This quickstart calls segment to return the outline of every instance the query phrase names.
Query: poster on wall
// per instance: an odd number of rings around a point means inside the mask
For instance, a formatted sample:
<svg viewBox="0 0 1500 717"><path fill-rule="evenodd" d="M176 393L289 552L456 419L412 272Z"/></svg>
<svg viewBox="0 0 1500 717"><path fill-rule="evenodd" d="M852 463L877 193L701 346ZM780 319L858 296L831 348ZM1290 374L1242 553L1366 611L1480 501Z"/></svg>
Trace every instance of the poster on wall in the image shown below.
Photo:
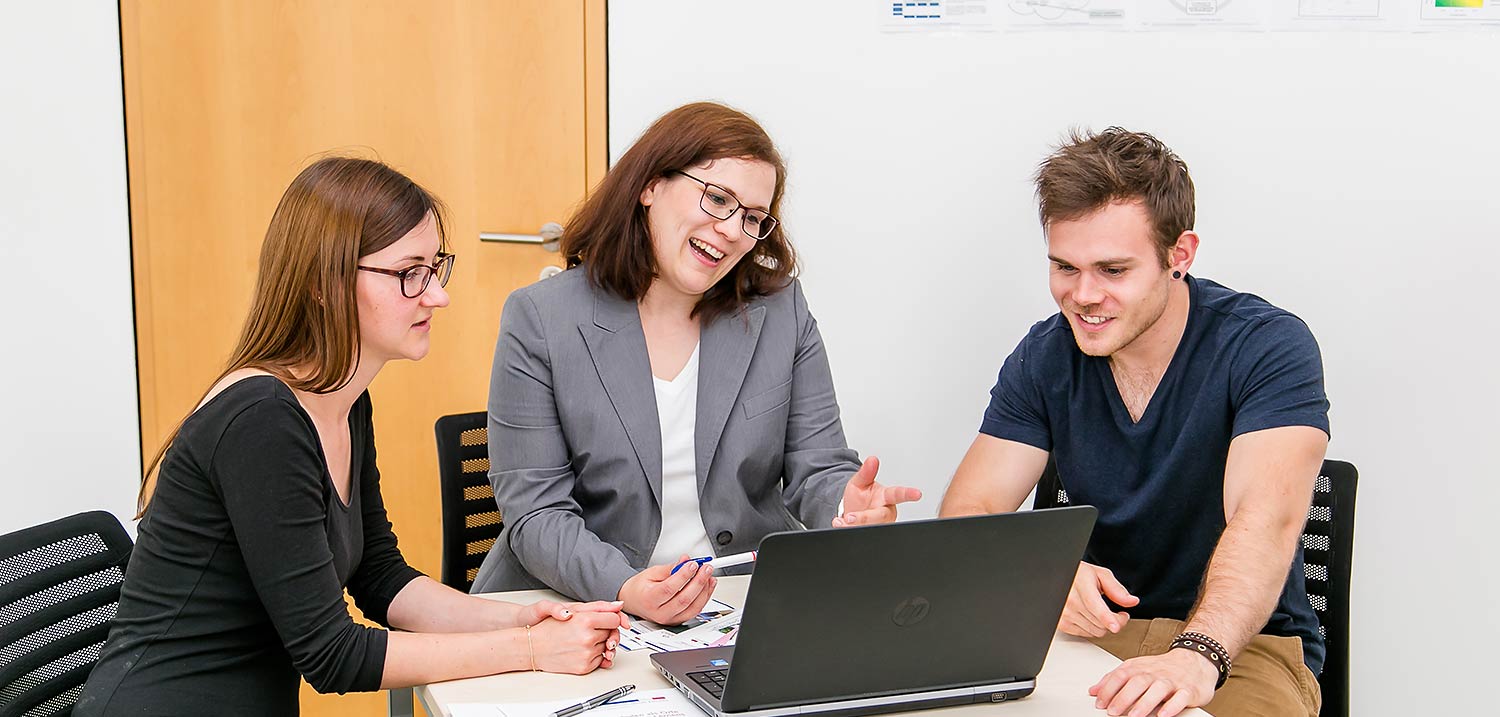
<svg viewBox="0 0 1500 717"><path fill-rule="evenodd" d="M1330 31L1339 30L1364 31L1397 31L1409 29L1414 13L1409 0L1273 0L1270 28L1274 30Z"/></svg>
<svg viewBox="0 0 1500 717"><path fill-rule="evenodd" d="M1500 0L1421 0L1420 29L1475 29L1500 27Z"/></svg>
<svg viewBox="0 0 1500 717"><path fill-rule="evenodd" d="M993 3L989 0L877 0L876 5L881 15L881 29L886 32L988 32L994 29Z"/></svg>
<svg viewBox="0 0 1500 717"><path fill-rule="evenodd" d="M1262 30L1266 28L1265 1L1261 0L1137 0L1138 19L1142 29L1206 29L1229 30Z"/></svg>
<svg viewBox="0 0 1500 717"><path fill-rule="evenodd" d="M1056 29L1079 30L1084 29L1117 30L1128 29L1128 18L1125 0L1007 0L997 12L1006 28L1012 30L1041 30Z"/></svg>

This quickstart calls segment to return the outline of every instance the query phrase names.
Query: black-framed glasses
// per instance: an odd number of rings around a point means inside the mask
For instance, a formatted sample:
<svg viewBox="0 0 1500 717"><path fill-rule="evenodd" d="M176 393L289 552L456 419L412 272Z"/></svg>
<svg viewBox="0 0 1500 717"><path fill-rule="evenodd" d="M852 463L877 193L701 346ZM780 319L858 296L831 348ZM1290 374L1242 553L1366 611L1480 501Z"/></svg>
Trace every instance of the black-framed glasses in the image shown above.
<svg viewBox="0 0 1500 717"><path fill-rule="evenodd" d="M438 279L439 285L445 287L451 275L456 255L449 253L439 253L432 265L420 264L397 270L374 267L357 266L358 270L398 277L401 281L401 292L407 298L417 298L423 294L434 276Z"/></svg>
<svg viewBox="0 0 1500 717"><path fill-rule="evenodd" d="M758 241L769 236L779 223L777 219L764 211L743 206L739 200L728 190L718 185L700 179L680 170L674 170L674 173L690 179L703 185L703 193L699 204L702 211L719 220L726 220L733 216L735 212L743 208L742 229L746 235Z"/></svg>

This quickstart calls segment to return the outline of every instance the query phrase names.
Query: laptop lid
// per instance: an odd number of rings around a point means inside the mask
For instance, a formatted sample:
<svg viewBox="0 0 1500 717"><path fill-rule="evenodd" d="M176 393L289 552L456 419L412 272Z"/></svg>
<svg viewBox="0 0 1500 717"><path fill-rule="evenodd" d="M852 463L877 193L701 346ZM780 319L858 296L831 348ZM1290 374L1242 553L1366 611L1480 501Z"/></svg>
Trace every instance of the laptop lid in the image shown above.
<svg viewBox="0 0 1500 717"><path fill-rule="evenodd" d="M1041 669L1097 513L1090 505L1047 510L773 534L762 540L720 709L735 712L921 692L1034 678Z"/></svg>

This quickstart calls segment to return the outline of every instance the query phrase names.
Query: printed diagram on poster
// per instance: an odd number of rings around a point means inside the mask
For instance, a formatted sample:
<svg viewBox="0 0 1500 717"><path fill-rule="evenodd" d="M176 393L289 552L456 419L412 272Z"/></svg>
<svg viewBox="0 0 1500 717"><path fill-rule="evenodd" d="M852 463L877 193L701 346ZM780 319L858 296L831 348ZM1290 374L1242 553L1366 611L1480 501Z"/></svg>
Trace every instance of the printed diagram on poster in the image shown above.
<svg viewBox="0 0 1500 717"><path fill-rule="evenodd" d="M1089 28L1110 29L1124 29L1128 20L1124 0L1008 0L1002 13L1008 26L1020 30L1045 29L1053 27L1061 27L1071 29Z"/></svg>
<svg viewBox="0 0 1500 717"><path fill-rule="evenodd" d="M1262 12L1265 7L1265 0L1138 0L1137 6L1140 24L1147 26L1182 28L1191 27L1233 29L1258 29L1264 27L1265 18Z"/></svg>
<svg viewBox="0 0 1500 717"><path fill-rule="evenodd" d="M1500 30L1500 0L874 0L882 31L898 33L922 32L1063 31L1097 30L1136 31L1226 30L1231 31L1347 31Z"/></svg>
<svg viewBox="0 0 1500 717"><path fill-rule="evenodd" d="M1429 28L1449 26L1458 27L1481 25L1500 25L1500 0L1420 0L1421 4L1420 18L1424 28Z"/></svg>
<svg viewBox="0 0 1500 717"><path fill-rule="evenodd" d="M1298 17L1311 18L1328 18L1343 19L1380 17L1381 0L1296 0Z"/></svg>
<svg viewBox="0 0 1500 717"><path fill-rule="evenodd" d="M995 28L991 0L875 0L882 16L881 29L890 32L940 32L963 31L990 31Z"/></svg>
<svg viewBox="0 0 1500 717"><path fill-rule="evenodd" d="M1414 13L1409 0L1275 0L1272 7L1271 30L1407 30Z"/></svg>

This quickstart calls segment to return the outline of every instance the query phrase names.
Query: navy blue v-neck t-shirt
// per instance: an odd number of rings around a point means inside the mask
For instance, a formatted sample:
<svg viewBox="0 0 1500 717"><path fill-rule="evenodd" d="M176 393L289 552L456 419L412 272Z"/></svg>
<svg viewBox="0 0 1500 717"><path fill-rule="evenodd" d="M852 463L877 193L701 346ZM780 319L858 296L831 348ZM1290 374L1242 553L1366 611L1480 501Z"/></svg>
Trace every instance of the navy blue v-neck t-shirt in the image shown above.
<svg viewBox="0 0 1500 717"><path fill-rule="evenodd" d="M1004 363L980 429L982 433L1050 451L1071 502L1096 506L1100 514L1084 560L1110 569L1141 603L1128 611L1132 618L1186 618L1194 603L1210 557L1225 526L1223 491L1226 460L1231 439L1246 433L1284 426L1310 426L1329 432L1321 355L1311 331L1300 319L1254 295L1235 292L1214 282L1187 276L1190 305L1184 336L1139 421L1133 421L1120 395L1107 358L1082 354L1067 321L1060 313L1036 324ZM1321 671L1325 648L1306 594L1302 549L1299 545L1282 593L1263 633L1302 638L1305 662L1316 675Z"/></svg>

